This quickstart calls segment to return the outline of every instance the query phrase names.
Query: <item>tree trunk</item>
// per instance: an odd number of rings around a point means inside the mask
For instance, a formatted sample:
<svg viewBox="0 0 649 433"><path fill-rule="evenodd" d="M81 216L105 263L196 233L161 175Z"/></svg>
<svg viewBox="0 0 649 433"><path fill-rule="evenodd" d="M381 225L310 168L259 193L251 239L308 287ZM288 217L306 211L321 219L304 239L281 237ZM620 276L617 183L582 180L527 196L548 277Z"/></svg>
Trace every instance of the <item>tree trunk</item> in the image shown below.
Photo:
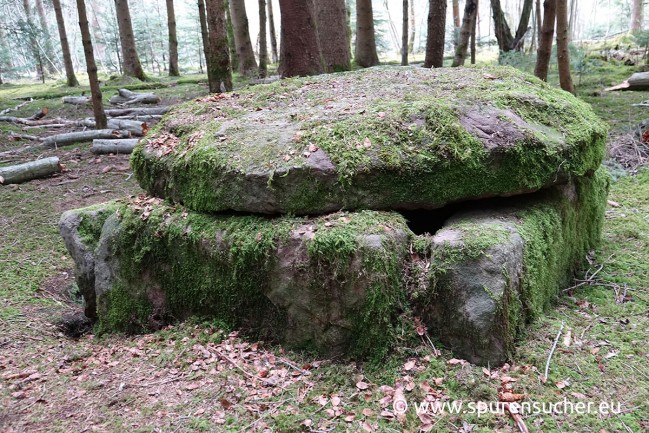
<svg viewBox="0 0 649 433"><path fill-rule="evenodd" d="M219 93L232 90L232 71L230 65L230 59L227 35L225 12L225 3L221 0L206 0L206 14L208 30L208 43L209 47L207 55L207 65L209 89L211 93Z"/></svg>
<svg viewBox="0 0 649 433"><path fill-rule="evenodd" d="M252 44L250 39L248 21L245 6L245 0L229 0L230 4L230 10L232 18L232 22L234 33L234 39L238 60L238 70L242 75L251 76L257 73L257 64L255 60Z"/></svg>
<svg viewBox="0 0 649 433"><path fill-rule="evenodd" d="M455 56L452 65L454 67L463 66L466 58L471 33L477 13L478 1L476 0L466 0L463 19L457 48L456 49Z"/></svg>
<svg viewBox="0 0 649 433"><path fill-rule="evenodd" d="M267 3L268 13L269 29L271 46L272 60L273 64L277 64L279 60L278 48L277 43L275 27L273 8L272 4L272 0L268 0Z"/></svg>
<svg viewBox="0 0 649 433"><path fill-rule="evenodd" d="M108 129L99 129L95 130L92 130L76 132L63 133L50 136L44 139L42 143L43 147L52 147L72 144L82 142L90 141L94 139L113 139L130 138L131 133L127 131Z"/></svg>
<svg viewBox="0 0 649 433"><path fill-rule="evenodd" d="M230 67L232 71L238 70L239 66L239 59L236 48L235 43L235 39L230 6L229 0L225 0L227 33L229 53L230 53Z"/></svg>
<svg viewBox="0 0 649 433"><path fill-rule="evenodd" d="M533 5L533 0L524 0L523 7L516 33L513 37L510 28L506 20L505 15L501 7L500 0L491 0L492 11L494 23L495 35L501 52L506 52L520 49L522 41L528 29L529 21Z"/></svg>
<svg viewBox="0 0 649 433"><path fill-rule="evenodd" d="M259 78L265 78L267 75L267 64L268 60L267 39L266 35L267 33L267 27L266 6L265 4L266 0L258 0L259 18L260 27L259 38Z"/></svg>
<svg viewBox="0 0 649 433"><path fill-rule="evenodd" d="M372 4L372 0L356 0L356 35L355 58L356 63L361 67L371 67L379 64L378 56L376 47Z"/></svg>
<svg viewBox="0 0 649 433"><path fill-rule="evenodd" d="M292 0L280 0L281 26L281 47L279 73L283 77L315 75L325 72L319 43L317 35L317 26L315 18L315 7L312 1Z"/></svg>
<svg viewBox="0 0 649 433"><path fill-rule="evenodd" d="M9 166L0 168L0 185L14 184L28 181L34 179L47 176L61 171L62 167L59 162L59 157L49 157L17 165Z"/></svg>
<svg viewBox="0 0 649 433"><path fill-rule="evenodd" d="M475 65L476 61L476 33L478 13L478 10L476 10L476 16L473 21L472 30L471 28L470 45L470 61L472 65Z"/></svg>
<svg viewBox="0 0 649 433"><path fill-rule="evenodd" d="M80 86L75 74L70 51L64 19L61 6L60 0L52 0L55 13L62 51L63 61L66 74L66 80L67 86L72 87Z"/></svg>
<svg viewBox="0 0 649 433"><path fill-rule="evenodd" d="M415 21L414 4L414 0L410 0L409 13L410 24L409 25L409 36L408 49L410 54L414 54L415 32Z"/></svg>
<svg viewBox="0 0 649 433"><path fill-rule="evenodd" d="M401 54L402 56L401 61L401 65L404 66L408 65L408 20L408 16L409 0L403 0L403 4L402 23L402 33Z"/></svg>
<svg viewBox="0 0 649 433"><path fill-rule="evenodd" d="M206 17L205 4L204 0L197 0L199 20L200 24L201 34L201 39L203 48L203 52L207 65L208 60L209 44L207 24Z"/></svg>
<svg viewBox="0 0 649 433"><path fill-rule="evenodd" d="M97 129L102 129L106 127L107 122L102 101L102 95L97 74L97 67L95 62L87 15L86 11L85 0L76 0L82 41L86 63L94 115Z"/></svg>
<svg viewBox="0 0 649 433"><path fill-rule="evenodd" d="M643 14L643 0L632 0L632 5L630 25L630 31L633 32L642 30Z"/></svg>
<svg viewBox="0 0 649 433"><path fill-rule="evenodd" d="M42 46L47 56L48 72L51 74L57 73L57 69L54 62L55 60L55 53L52 45L50 32L47 23L46 13L45 12L43 2L42 0L35 0L36 8L40 23L43 40Z"/></svg>
<svg viewBox="0 0 649 433"><path fill-rule="evenodd" d="M552 49L552 43L555 31L556 11L556 0L544 0L544 11L541 34L537 55L537 58L534 75L546 82L547 78L551 55Z"/></svg>
<svg viewBox="0 0 649 433"><path fill-rule="evenodd" d="M91 152L95 154L130 154L140 139L94 139L92 142Z"/></svg>
<svg viewBox="0 0 649 433"><path fill-rule="evenodd" d="M128 0L115 0L115 6L118 24L122 55L123 67L124 75L134 77L141 80L147 80L141 65L136 49L130 13L128 4Z"/></svg>
<svg viewBox="0 0 649 433"><path fill-rule="evenodd" d="M176 21L173 0L166 0L167 19L168 31L169 59L169 76L179 76L178 59L178 42L176 30Z"/></svg>
<svg viewBox="0 0 649 433"><path fill-rule="evenodd" d="M534 0L524 0L522 12L513 42L512 49L515 50L519 50L522 48L523 42L525 35L529 29L529 23L533 8L534 4Z"/></svg>
<svg viewBox="0 0 649 433"><path fill-rule="evenodd" d="M37 75L39 79L45 82L46 76L46 72L43 67L42 55L40 51L36 35L37 28L33 21L32 12L29 0L23 0L23 7L26 18L26 22L29 34L28 36L30 48L35 63Z"/></svg>
<svg viewBox="0 0 649 433"><path fill-rule="evenodd" d="M536 18L536 33L537 31L536 38L536 42L537 48L539 47L541 43L542 33L542 22L543 24L541 5L541 0L536 0L536 8L535 12Z"/></svg>
<svg viewBox="0 0 649 433"><path fill-rule="evenodd" d="M459 37L461 22L461 17L460 13L459 0L452 0L452 4L453 26L453 38L454 48L456 49L459 41Z"/></svg>
<svg viewBox="0 0 649 433"><path fill-rule="evenodd" d="M345 0L319 0L315 2L316 8L316 18L318 33L318 37L325 66L327 72L332 72L347 71L351 69L351 56L349 35L347 25L347 10L345 4Z"/></svg>
<svg viewBox="0 0 649 433"><path fill-rule="evenodd" d="M442 67L443 63L445 39L445 34L446 14L447 4L446 0L429 0L429 11L427 20L428 34L427 32L426 50L424 63L424 67L428 68L433 67Z"/></svg>
<svg viewBox="0 0 649 433"><path fill-rule="evenodd" d="M575 91L571 76L570 67L569 46L568 9L567 0L556 0L556 27L557 58L560 83L561 88L564 90L574 94Z"/></svg>

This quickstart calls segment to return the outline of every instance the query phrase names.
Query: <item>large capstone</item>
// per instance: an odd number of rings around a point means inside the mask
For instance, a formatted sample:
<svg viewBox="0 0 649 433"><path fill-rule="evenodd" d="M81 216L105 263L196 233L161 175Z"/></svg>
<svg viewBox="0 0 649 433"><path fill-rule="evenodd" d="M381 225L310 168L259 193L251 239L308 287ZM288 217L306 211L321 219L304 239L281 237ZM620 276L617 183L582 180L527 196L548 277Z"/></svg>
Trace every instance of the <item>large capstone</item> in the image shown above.
<svg viewBox="0 0 649 433"><path fill-rule="evenodd" d="M435 209L452 202L528 193L595 171L603 158L606 127L584 102L535 78L511 68L424 69L424 68L381 68L287 80L230 94L214 95L174 108L134 151L132 164L141 186L150 193L200 212L237 211L259 213L321 214L346 209Z"/></svg>

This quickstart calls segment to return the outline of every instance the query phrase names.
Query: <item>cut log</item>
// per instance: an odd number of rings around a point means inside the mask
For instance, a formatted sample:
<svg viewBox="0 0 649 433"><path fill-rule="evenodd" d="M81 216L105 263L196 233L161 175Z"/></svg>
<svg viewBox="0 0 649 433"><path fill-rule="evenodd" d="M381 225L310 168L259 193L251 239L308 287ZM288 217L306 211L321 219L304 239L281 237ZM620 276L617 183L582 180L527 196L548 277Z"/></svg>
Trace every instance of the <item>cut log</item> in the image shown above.
<svg viewBox="0 0 649 433"><path fill-rule="evenodd" d="M92 143L91 152L95 154L130 154L139 140L137 139L95 139Z"/></svg>
<svg viewBox="0 0 649 433"><path fill-rule="evenodd" d="M62 167L59 162L58 157L50 157L30 162L6 167L0 167L0 185L20 183L34 179L44 177L61 171Z"/></svg>
<svg viewBox="0 0 649 433"><path fill-rule="evenodd" d="M125 119L120 119L112 118L107 120L107 126L109 129L130 131L132 135L139 136L143 136L148 130L148 125L144 122L135 120ZM91 128L95 128L95 120L91 118L87 118L80 122L80 126L85 126Z"/></svg>
<svg viewBox="0 0 649 433"><path fill-rule="evenodd" d="M43 141L43 147L50 147L66 145L80 142L91 141L95 139L115 139L130 138L132 134L128 131L108 129L104 129L100 130L92 130L59 134L47 137Z"/></svg>
<svg viewBox="0 0 649 433"><path fill-rule="evenodd" d="M162 115L169 111L171 107L167 106L163 106L159 107L145 107L131 108L109 109L104 111L108 117L122 117L127 116L131 117L138 116Z"/></svg>
<svg viewBox="0 0 649 433"><path fill-rule="evenodd" d="M22 118L10 116L0 116L0 122L7 122L29 126L38 127L42 127L49 124L55 123L60 124L74 124L75 121L57 118L53 119L41 119L48 113L43 114L43 109L40 112L29 118ZM32 117L36 117L39 115L41 116L36 119L32 119Z"/></svg>
<svg viewBox="0 0 649 433"><path fill-rule="evenodd" d="M67 96L62 98L63 102L64 103L76 105L89 105L91 101L89 96Z"/></svg>
<svg viewBox="0 0 649 433"><path fill-rule="evenodd" d="M139 93L133 92L127 89L119 89L118 94L110 98L109 102L114 105L124 105L124 106L136 104L156 104L160 102L160 98L156 95L152 93Z"/></svg>
<svg viewBox="0 0 649 433"><path fill-rule="evenodd" d="M32 121L41 119L47 115L49 111L48 107L43 107L38 111L33 114L33 115L26 119L28 120L32 120Z"/></svg>
<svg viewBox="0 0 649 433"><path fill-rule="evenodd" d="M627 90L649 90L649 72L639 72L633 74L629 79L618 85L614 86L604 89L604 91Z"/></svg>
<svg viewBox="0 0 649 433"><path fill-rule="evenodd" d="M137 116L124 116L114 117L111 119L130 120L136 120L141 122L156 123L161 120L163 116L161 115L139 115Z"/></svg>

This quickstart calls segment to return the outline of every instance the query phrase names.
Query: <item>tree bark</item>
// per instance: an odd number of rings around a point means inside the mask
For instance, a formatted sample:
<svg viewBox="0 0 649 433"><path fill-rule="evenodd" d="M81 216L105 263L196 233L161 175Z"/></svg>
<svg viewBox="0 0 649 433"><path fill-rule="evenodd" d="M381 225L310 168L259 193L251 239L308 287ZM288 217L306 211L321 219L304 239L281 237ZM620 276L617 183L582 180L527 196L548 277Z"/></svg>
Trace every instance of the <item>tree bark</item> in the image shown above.
<svg viewBox="0 0 649 433"><path fill-rule="evenodd" d="M524 37L529 27L529 21L533 6L533 0L524 0L523 7L516 33L513 37L511 31L507 22L499 0L491 0L492 11L493 15L495 34L501 52L506 52L520 49Z"/></svg>
<svg viewBox="0 0 649 433"><path fill-rule="evenodd" d="M30 48L35 64L38 77L44 84L47 74L45 70L42 57L36 36L36 32L37 28L33 20L32 12L29 0L23 0L23 7L26 18L26 21L29 33L28 37Z"/></svg>
<svg viewBox="0 0 649 433"><path fill-rule="evenodd" d="M206 17L205 4L204 0L197 0L198 11L201 33L201 38L203 49L203 54L205 58L207 64L208 60L209 42L208 35L208 31Z"/></svg>
<svg viewBox="0 0 649 433"><path fill-rule="evenodd" d="M159 107L145 107L126 108L110 109L104 111L108 117L121 117L128 116L132 117L143 116L151 116L162 115L168 112L171 107L167 106L163 106Z"/></svg>
<svg viewBox="0 0 649 433"><path fill-rule="evenodd" d="M105 128L107 123L102 101L102 95L97 74L97 67L95 62L87 15L86 11L85 0L76 0L79 19L79 24L82 37L82 41L86 63L94 115L97 128L100 129Z"/></svg>
<svg viewBox="0 0 649 433"><path fill-rule="evenodd" d="M281 47L279 73L282 77L317 75L325 72L319 43L317 35L317 26L315 18L315 7L312 1L292 0L280 0L281 25L280 29Z"/></svg>
<svg viewBox="0 0 649 433"><path fill-rule="evenodd" d="M42 0L35 0L36 9L38 14L43 38L43 43L42 45L47 57L48 71L51 75L57 72L57 69L54 62L55 60L55 53L52 45L50 32L47 24L47 20L43 2Z"/></svg>
<svg viewBox="0 0 649 433"><path fill-rule="evenodd" d="M272 63L277 64L279 60L278 48L276 36L273 8L272 4L272 0L267 1L268 14L269 28L271 48L272 58Z"/></svg>
<svg viewBox="0 0 649 433"><path fill-rule="evenodd" d="M409 25L409 36L408 49L410 54L414 54L415 32L415 21L414 4L414 0L410 0L409 13L410 24Z"/></svg>
<svg viewBox="0 0 649 433"><path fill-rule="evenodd" d="M476 62L476 33L478 13L478 10L476 10L476 16L473 20L473 24L471 29L470 44L470 61L473 66Z"/></svg>
<svg viewBox="0 0 649 433"><path fill-rule="evenodd" d="M255 59L249 32L249 28L245 5L245 0L229 0L230 4L230 10L232 18L232 22L234 33L234 40L238 58L238 70L242 75L251 76L256 74L258 68Z"/></svg>
<svg viewBox="0 0 649 433"><path fill-rule="evenodd" d="M424 66L428 68L433 67L442 67L443 63L445 39L446 12L447 6L446 0L429 0L429 11L427 19L427 28L428 28Z"/></svg>
<svg viewBox="0 0 649 433"><path fill-rule="evenodd" d="M232 71L238 70L239 66L239 58L236 47L235 43L235 39L229 0L225 0L226 18L227 31L228 45L230 56L230 66Z"/></svg>
<svg viewBox="0 0 649 433"><path fill-rule="evenodd" d="M9 166L0 168L0 185L14 184L24 182L38 178L44 177L61 171L62 169L58 157L49 157L17 165Z"/></svg>
<svg viewBox="0 0 649 433"><path fill-rule="evenodd" d="M453 26L453 36L454 48L458 48L457 47L459 41L459 37L461 22L461 17L460 13L459 0L452 0L452 4Z"/></svg>
<svg viewBox="0 0 649 433"><path fill-rule="evenodd" d="M160 98L153 93L139 93L133 92L127 89L118 89L118 94L110 98L109 103L116 105L129 105L141 103L142 104L156 104L160 102Z"/></svg>
<svg viewBox="0 0 649 433"><path fill-rule="evenodd" d="M128 4L128 0L115 0L115 6L118 24L121 46L123 67L124 75L133 77L145 81L146 77L140 62L136 49L130 13Z"/></svg>
<svg viewBox="0 0 649 433"><path fill-rule="evenodd" d="M95 139L113 139L130 138L131 133L127 131L108 129L99 129L95 130L92 130L59 134L50 136L44 139L42 143L43 147L52 147L65 145L88 141Z"/></svg>
<svg viewBox="0 0 649 433"><path fill-rule="evenodd" d="M178 65L178 42L176 28L176 20L173 0L166 0L168 34L169 56L169 76L180 76Z"/></svg>
<svg viewBox="0 0 649 433"><path fill-rule="evenodd" d="M267 39L266 35L267 31L266 0L258 0L258 8L260 28L259 35L259 78L265 78L267 75L267 64L268 60Z"/></svg>
<svg viewBox="0 0 649 433"><path fill-rule="evenodd" d="M536 40L537 48L539 47L541 43L542 31L542 24L543 22L541 6L541 0L536 0L536 7L535 11L536 21Z"/></svg>
<svg viewBox="0 0 649 433"><path fill-rule="evenodd" d="M568 5L567 4L567 0L556 0L556 27L557 59L559 72L560 86L564 90L574 94L575 91L571 76L570 66L569 47Z"/></svg>
<svg viewBox="0 0 649 433"><path fill-rule="evenodd" d="M232 90L232 71L230 65L230 59L225 14L225 3L221 0L206 0L206 14L208 30L208 43L209 47L207 55L207 65L209 89L211 93L219 93Z"/></svg>
<svg viewBox="0 0 649 433"><path fill-rule="evenodd" d="M347 10L345 4L345 0L319 0L315 2L316 8L316 17L319 43L327 72L333 72L346 71L351 69L351 58L349 34L347 28Z"/></svg>
<svg viewBox="0 0 649 433"><path fill-rule="evenodd" d="M67 86L72 87L80 86L75 74L70 51L64 19L61 6L60 0L52 0L55 13L62 52L64 66L66 74L66 82Z"/></svg>
<svg viewBox="0 0 649 433"><path fill-rule="evenodd" d="M356 0L356 33L355 62L362 68L374 66L379 64L378 56L376 46L372 4L372 0Z"/></svg>
<svg viewBox="0 0 649 433"><path fill-rule="evenodd" d="M458 44L452 66L455 67L464 65L465 60L467 55L467 51L470 37L473 26L476 19L478 3L477 0L466 0L463 19Z"/></svg>
<svg viewBox="0 0 649 433"><path fill-rule="evenodd" d="M644 8L643 0L632 0L632 4L630 26L630 31L633 32L642 30L643 14L643 6Z"/></svg>
<svg viewBox="0 0 649 433"><path fill-rule="evenodd" d="M92 142L91 152L95 154L130 154L140 139L94 139Z"/></svg>
<svg viewBox="0 0 649 433"><path fill-rule="evenodd" d="M534 75L546 82L547 78L551 55L552 49L552 43L555 31L556 11L556 0L544 0L544 10L541 34L537 54L537 58Z"/></svg>
<svg viewBox="0 0 649 433"><path fill-rule="evenodd" d="M409 0L403 0L402 10L403 8L402 17L402 28L401 59L401 65L404 66L408 65L408 40L409 42L408 33L408 18Z"/></svg>
<svg viewBox="0 0 649 433"><path fill-rule="evenodd" d="M107 129L115 130L124 131L128 132L134 136L141 136L145 135L148 131L148 127L147 123L139 120L125 119L113 118L109 118L107 124ZM95 126L94 120L89 118L79 122L82 126L91 127L91 128Z"/></svg>

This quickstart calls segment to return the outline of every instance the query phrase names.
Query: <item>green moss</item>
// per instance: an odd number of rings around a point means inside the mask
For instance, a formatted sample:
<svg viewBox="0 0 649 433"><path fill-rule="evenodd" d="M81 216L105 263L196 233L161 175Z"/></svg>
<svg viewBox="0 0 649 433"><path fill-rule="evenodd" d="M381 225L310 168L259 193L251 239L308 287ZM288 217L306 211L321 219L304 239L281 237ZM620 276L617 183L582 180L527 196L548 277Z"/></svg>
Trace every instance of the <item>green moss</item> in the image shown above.
<svg viewBox="0 0 649 433"><path fill-rule="evenodd" d="M84 244L90 250L94 250L99 240L104 223L109 216L114 213L119 206L117 201L90 206L82 209L80 213L81 215L81 220L78 228L78 232Z"/></svg>

